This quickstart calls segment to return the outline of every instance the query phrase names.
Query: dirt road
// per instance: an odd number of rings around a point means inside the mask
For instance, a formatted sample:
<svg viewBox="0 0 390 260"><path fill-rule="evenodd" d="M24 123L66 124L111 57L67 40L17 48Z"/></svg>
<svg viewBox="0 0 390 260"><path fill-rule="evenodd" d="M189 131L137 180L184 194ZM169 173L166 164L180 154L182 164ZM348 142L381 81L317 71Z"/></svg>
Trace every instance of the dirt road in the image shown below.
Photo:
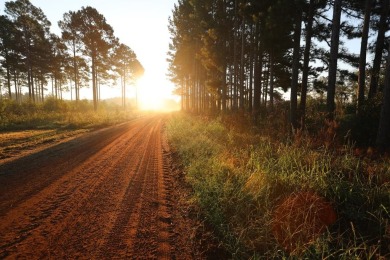
<svg viewBox="0 0 390 260"><path fill-rule="evenodd" d="M128 123L95 132L31 155L0 165L0 259L7 258L41 259L46 258L57 259L61 258L114 259L188 259L200 257L191 247L191 226L178 216L177 199L175 178L170 170L168 160L169 152L162 132L163 120L161 116L138 119Z"/></svg>

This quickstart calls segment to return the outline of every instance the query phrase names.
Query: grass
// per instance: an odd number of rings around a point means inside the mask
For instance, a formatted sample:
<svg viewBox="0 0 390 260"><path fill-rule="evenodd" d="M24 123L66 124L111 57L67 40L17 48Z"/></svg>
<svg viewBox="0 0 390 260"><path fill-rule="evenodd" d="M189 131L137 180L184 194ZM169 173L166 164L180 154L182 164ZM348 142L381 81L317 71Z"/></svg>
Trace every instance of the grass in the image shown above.
<svg viewBox="0 0 390 260"><path fill-rule="evenodd" d="M121 107L102 102L99 107L98 111L94 112L92 103L86 100L75 102L58 100L53 98L47 98L45 102L40 104L36 104L28 102L20 104L9 100L3 100L0 104L0 159L12 157L27 149L32 149L44 144L56 142L85 132L104 127L121 123L132 119L136 116L131 111L124 111Z"/></svg>
<svg viewBox="0 0 390 260"><path fill-rule="evenodd" d="M13 101L5 101L0 103L0 131L24 130L39 129L88 129L99 128L115 124L126 121L134 117L134 114L129 111L124 111L121 107L107 104L102 102L97 112L93 110L92 103L86 100L79 101L78 103L67 101L57 100L53 98L48 98L43 104L26 103L18 104Z"/></svg>
<svg viewBox="0 0 390 260"><path fill-rule="evenodd" d="M299 141L292 142L287 139L282 142L267 134L271 130L255 131L249 126L239 129L233 127L223 119L211 119L175 114L166 126L170 142L180 157L185 169L186 179L194 189L193 200L202 209L203 217L213 226L225 249L236 259L288 258L325 259L377 259L390 257L390 158L377 158L359 157L355 155L355 149L346 146L341 149L333 149L329 146L318 146L316 140L302 136Z"/></svg>
<svg viewBox="0 0 390 260"><path fill-rule="evenodd" d="M43 130L22 130L9 132L9 131L0 133L0 159L8 158L17 155L21 152L29 149L33 149L37 147L45 144L57 142L89 131L86 129L76 129L72 130L66 129L45 129Z"/></svg>

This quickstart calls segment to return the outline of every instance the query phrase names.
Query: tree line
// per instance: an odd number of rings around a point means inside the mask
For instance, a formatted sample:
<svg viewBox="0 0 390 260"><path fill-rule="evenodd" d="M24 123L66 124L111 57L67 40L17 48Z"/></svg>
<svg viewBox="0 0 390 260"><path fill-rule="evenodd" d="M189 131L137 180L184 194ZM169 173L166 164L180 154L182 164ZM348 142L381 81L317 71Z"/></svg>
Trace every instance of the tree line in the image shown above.
<svg viewBox="0 0 390 260"><path fill-rule="evenodd" d="M250 115L256 120L263 115L274 111L275 105L282 101L282 91L289 91L289 120L292 130L304 128L307 115L307 100L315 94L326 96L326 104L325 117L330 121L337 119L337 104L344 102L355 105L356 115L363 114L365 107L374 100L380 100L382 109L377 139L378 146L389 146L390 114L389 57L390 39L386 34L390 29L389 0L209 0L179 0L172 12L169 22L171 41L168 60L170 64L169 75L177 87L176 93L182 97L182 109L198 113L217 113L240 112ZM361 50L358 55L349 52L343 39L360 39ZM340 66L340 62L347 64L352 70Z"/></svg>
<svg viewBox="0 0 390 260"><path fill-rule="evenodd" d="M113 28L108 24L104 16L91 6L83 7L77 11L71 11L64 13L63 18L58 24L61 30L61 37L50 32L51 23L41 9L35 6L28 0L18 0L5 2L5 15L0 15L0 76L8 93L8 98L15 100L20 103L24 88L28 91L29 100L33 102L42 102L51 82L51 93L56 98L61 98L64 90L70 91L72 96L76 101L80 100L80 89L92 82L93 102L95 111L101 98L101 85L111 83L120 77L122 93L122 105L126 107L126 83L130 83L143 74L144 70L135 53L130 47L122 43L115 37Z"/></svg>

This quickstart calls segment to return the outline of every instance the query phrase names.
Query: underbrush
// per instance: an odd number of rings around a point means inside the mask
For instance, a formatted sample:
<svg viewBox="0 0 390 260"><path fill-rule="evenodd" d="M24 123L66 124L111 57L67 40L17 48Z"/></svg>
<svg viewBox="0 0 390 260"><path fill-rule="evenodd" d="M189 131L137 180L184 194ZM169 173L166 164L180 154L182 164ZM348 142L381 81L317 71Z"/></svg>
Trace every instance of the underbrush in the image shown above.
<svg viewBox="0 0 390 260"><path fill-rule="evenodd" d="M51 98L47 98L44 103L38 104L27 102L19 104L14 101L5 100L0 103L0 130L7 131L33 129L81 129L98 128L116 124L130 119L135 116L129 111L124 111L118 106L113 106L102 102L97 112L93 111L93 104L87 100L83 100L76 103L75 101L64 101Z"/></svg>
<svg viewBox="0 0 390 260"><path fill-rule="evenodd" d="M310 138L301 137L299 142L280 142L266 135L257 133L250 128L237 130L233 127L226 127L226 120L218 119L197 118L182 114L175 114L167 124L167 132L171 144L180 157L185 169L186 178L193 188L194 192L193 200L201 209L206 221L213 226L225 249L236 259L288 258L321 259L377 259L390 257L390 158L360 158L355 156L353 147L344 147L340 150L329 149L324 146L320 147Z"/></svg>

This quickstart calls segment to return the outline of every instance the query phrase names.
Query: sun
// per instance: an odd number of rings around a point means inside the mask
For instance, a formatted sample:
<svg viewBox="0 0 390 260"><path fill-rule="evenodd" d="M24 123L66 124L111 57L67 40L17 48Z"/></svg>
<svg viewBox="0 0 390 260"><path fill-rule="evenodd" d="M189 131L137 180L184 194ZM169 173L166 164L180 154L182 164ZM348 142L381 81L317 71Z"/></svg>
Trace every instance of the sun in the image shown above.
<svg viewBox="0 0 390 260"><path fill-rule="evenodd" d="M136 88L137 88L137 93L138 105L139 109L144 110L153 110L158 111L165 110L165 100L172 97L172 90L167 84L166 80L158 77L154 77L146 73L143 77L138 80Z"/></svg>
<svg viewBox="0 0 390 260"><path fill-rule="evenodd" d="M157 86L159 82L156 82L152 79L150 77L144 76L143 77L139 79L136 87L137 89L137 96L139 109L144 110L158 110L161 108L162 104L161 95L157 92L161 92Z"/></svg>

